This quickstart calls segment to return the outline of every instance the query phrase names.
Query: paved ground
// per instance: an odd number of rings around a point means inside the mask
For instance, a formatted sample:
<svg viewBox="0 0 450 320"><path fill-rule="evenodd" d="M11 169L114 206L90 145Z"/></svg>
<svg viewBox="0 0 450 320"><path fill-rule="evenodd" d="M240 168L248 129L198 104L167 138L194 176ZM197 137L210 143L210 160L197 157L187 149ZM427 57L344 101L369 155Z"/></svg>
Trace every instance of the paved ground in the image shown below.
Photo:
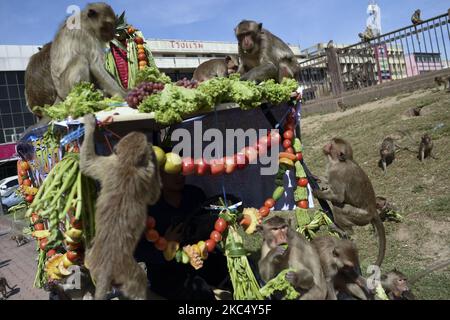
<svg viewBox="0 0 450 320"><path fill-rule="evenodd" d="M37 252L36 251L36 243L32 241L20 247L17 247L16 243L10 239L11 233L1 236L0 237L0 277L5 277L10 285L11 286L16 286L15 290L9 295L8 300L48 300L48 293L40 289L33 288L34 276L35 278ZM4 216L0 216L0 234L11 229L11 222Z"/></svg>

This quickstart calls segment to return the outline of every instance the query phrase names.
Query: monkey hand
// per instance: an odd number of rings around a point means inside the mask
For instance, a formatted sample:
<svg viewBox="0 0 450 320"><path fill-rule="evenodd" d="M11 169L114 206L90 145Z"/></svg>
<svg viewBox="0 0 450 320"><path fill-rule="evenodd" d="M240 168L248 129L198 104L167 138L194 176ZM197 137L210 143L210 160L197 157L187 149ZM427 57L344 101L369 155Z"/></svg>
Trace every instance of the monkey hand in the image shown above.
<svg viewBox="0 0 450 320"><path fill-rule="evenodd" d="M286 274L285 279L292 285L296 285L297 281L297 276L296 272L292 271L291 271Z"/></svg>
<svg viewBox="0 0 450 320"><path fill-rule="evenodd" d="M271 253L274 259L275 258L279 257L285 254L287 249L288 248L286 248L282 246L278 246L275 248L273 248Z"/></svg>
<svg viewBox="0 0 450 320"><path fill-rule="evenodd" d="M184 225L185 224L181 223L176 226L170 226L165 233L164 238L168 241L181 242L184 229Z"/></svg>

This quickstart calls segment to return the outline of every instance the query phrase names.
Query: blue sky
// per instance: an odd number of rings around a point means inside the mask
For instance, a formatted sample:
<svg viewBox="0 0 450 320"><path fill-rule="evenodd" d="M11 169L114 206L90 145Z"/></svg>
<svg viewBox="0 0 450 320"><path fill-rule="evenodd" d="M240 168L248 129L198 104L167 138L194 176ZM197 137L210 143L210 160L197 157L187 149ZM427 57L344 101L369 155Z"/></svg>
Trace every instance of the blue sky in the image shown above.
<svg viewBox="0 0 450 320"><path fill-rule="evenodd" d="M111 0L107 1L118 14L126 10L129 22L143 31L146 38L199 40L235 41L233 30L236 24L244 18L263 22L265 27L289 43L298 44L304 49L318 42L327 42L331 39L338 43L353 43L358 40L357 33L365 29L367 0L279 0L273 1L237 0ZM55 1L47 0L0 0L0 26L2 33L0 37L0 44L42 44L52 39L60 23L65 19L67 6L74 4L82 7L90 1L62 0ZM450 0L377 0L381 8L383 33L409 24L412 12L418 8L422 8L422 18L432 17L445 12L450 8Z"/></svg>

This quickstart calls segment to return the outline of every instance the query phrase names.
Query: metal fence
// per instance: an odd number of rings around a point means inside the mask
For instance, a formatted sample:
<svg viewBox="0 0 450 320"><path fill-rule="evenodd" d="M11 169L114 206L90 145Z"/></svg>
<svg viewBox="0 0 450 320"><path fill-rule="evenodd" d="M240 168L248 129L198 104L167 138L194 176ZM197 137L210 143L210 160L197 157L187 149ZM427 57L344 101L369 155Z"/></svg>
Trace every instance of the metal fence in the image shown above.
<svg viewBox="0 0 450 320"><path fill-rule="evenodd" d="M304 99L306 101L341 93L343 91L349 91L415 76L427 72L441 70L450 67L450 18L448 13L426 20L419 24L409 26L381 35L366 42L362 42L342 48L327 48L320 51L313 57L301 62L300 67L301 69L299 79L305 88ZM337 73L330 69L330 59L337 59ZM335 50L335 55L330 55L330 50ZM336 90L336 85L336 81L341 90Z"/></svg>

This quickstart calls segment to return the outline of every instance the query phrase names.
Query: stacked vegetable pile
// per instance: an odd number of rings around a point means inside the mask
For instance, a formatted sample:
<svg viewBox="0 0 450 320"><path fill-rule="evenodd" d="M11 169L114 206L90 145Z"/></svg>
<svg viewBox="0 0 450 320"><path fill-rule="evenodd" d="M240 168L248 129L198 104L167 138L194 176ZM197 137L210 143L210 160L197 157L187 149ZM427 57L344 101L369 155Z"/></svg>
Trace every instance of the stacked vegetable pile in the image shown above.
<svg viewBox="0 0 450 320"><path fill-rule="evenodd" d="M82 262L83 251L85 246L94 237L94 206L96 193L95 183L82 176L79 167L78 154L67 154L50 172L36 195L27 212L27 216L30 220L32 225L32 236L38 240L39 259L35 282L35 286L41 288L48 282L62 280L73 272L67 269L73 265Z"/></svg>
<svg viewBox="0 0 450 320"><path fill-rule="evenodd" d="M155 118L157 122L164 124L170 124L181 121L187 117L203 112L212 111L214 106L221 103L232 102L239 104L242 110L248 110L258 107L263 102L269 102L273 104L278 104L289 101L292 93L297 89L298 83L292 79L284 79L282 83L278 84L271 80L262 83L258 85L252 82L244 81L239 80L239 74L234 74L227 78L215 78L202 83L195 88L195 85L187 85L188 88L175 84L167 84L164 79L166 76L158 71L154 68L147 68L141 71L153 76L150 80L143 76L146 81L154 81L166 84L162 92L150 95L139 104L138 109L142 112L148 113L155 112Z"/></svg>

